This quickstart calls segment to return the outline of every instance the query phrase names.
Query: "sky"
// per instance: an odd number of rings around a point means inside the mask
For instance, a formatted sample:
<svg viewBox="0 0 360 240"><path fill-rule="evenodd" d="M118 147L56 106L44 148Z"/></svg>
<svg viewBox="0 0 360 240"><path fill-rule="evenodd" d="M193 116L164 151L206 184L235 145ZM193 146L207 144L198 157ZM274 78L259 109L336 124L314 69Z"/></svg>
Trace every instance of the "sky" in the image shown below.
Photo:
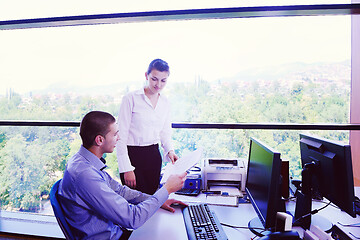
<svg viewBox="0 0 360 240"><path fill-rule="evenodd" d="M23 93L36 89L42 89L54 84L84 86L92 86L130 81L140 83L144 82L144 73L152 58L162 58L169 63L171 70L170 82L191 82L198 77L210 81L231 77L241 71L296 62L309 63L342 61L350 59L350 16L334 16L328 17L252 18L191 21L177 21L115 24L15 30L0 30L0 95L5 93L7 88L13 88L16 92ZM120 9L124 11L142 11L158 9L179 9L191 6L190 1L168 1L155 5L150 5L143 1L135 1L125 6L107 0L100 6L93 1L62 1L62 8L47 1L22 1L19 9L19 1L8 1L0 0L0 20L20 18L28 18L56 16L107 13ZM197 8L215 6L215 1L199 1ZM223 1L227 7L235 6L236 1ZM256 1L259 6L266 1ZM244 6L250 1L243 1ZM285 3L290 1L280 1Z"/></svg>

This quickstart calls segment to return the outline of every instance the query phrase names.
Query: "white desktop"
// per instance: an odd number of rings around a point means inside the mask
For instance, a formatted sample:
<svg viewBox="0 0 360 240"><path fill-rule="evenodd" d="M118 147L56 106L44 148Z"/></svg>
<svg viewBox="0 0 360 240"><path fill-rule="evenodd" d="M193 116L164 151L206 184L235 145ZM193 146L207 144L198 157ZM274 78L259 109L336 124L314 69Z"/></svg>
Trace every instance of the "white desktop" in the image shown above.
<svg viewBox="0 0 360 240"><path fill-rule="evenodd" d="M162 209L159 209L152 218L147 221L144 225L133 232L129 239L132 240L141 240L145 239L154 240L161 240L165 239L180 240L188 239L186 230L182 214L181 207L175 206L176 210L174 214ZM236 207L214 205L210 205L210 208L214 210L220 222L226 224L244 228L237 228L237 229L225 226L223 228L229 240L250 239L256 235L247 229L249 221L258 216L250 203L241 203ZM346 225L353 224L360 224L360 217L358 214L355 219L333 206L331 205L316 214L323 216L341 228L346 233L351 236L350 233L357 237L360 237L360 227L342 227L339 223ZM295 201L287 201L286 206L288 211L294 211L295 207ZM320 208L328 203L326 202L313 201L313 208ZM293 227L294 230L298 231L301 237L304 235L304 230L299 227ZM356 186L355 190L357 196L360 196L360 188Z"/></svg>
<svg viewBox="0 0 360 240"><path fill-rule="evenodd" d="M203 188L206 192L194 197L186 197L172 194L171 197L190 204L199 203L207 203L210 207L210 211L207 207L203 208L205 212L213 211L217 217L209 216L209 219L218 219L218 226L209 220L204 222L202 217L195 219L196 213L202 211L198 209L192 213L188 212L195 207L185 208L184 213L179 206L174 214L160 210L147 222L133 233L130 239L180 239L195 238L195 235L204 235L201 228L205 223L206 227L223 229L228 239L249 239L254 238L255 234L260 236L279 231L278 212L286 212L293 213L295 226L292 230L297 231L300 237L307 236L311 239L311 234L315 234L318 228L329 232L334 224L351 237L337 238L341 240L353 239L360 239L360 225L359 209L355 209L356 202L355 195L359 196L358 188L354 189L350 146L345 144L314 136L300 134L300 148L302 169L301 180L294 198L282 197L288 186L283 179L288 176L284 170L281 153L259 140L251 137L247 166L240 167L238 159L232 161L221 159L208 160L202 170L202 179L205 184ZM246 191L246 199L250 200L251 204L246 201L235 201L240 194L231 197L228 192L217 195L209 195L210 186L223 187L234 187L241 191L244 187ZM315 193L324 197L324 201L311 200ZM287 234L282 234L281 239L288 239ZM209 237L213 237L213 233L210 233ZM298 235L293 239L299 239ZM246 178L246 189L244 184ZM286 227L291 229L291 225ZM208 229L205 229L207 235Z"/></svg>

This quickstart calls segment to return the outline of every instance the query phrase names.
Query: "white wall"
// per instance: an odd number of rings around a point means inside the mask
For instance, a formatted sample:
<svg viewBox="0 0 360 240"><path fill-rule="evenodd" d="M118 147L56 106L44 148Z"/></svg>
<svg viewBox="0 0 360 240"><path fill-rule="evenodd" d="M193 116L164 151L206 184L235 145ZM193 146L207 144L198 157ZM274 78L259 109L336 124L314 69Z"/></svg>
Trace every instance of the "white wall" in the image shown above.
<svg viewBox="0 0 360 240"><path fill-rule="evenodd" d="M360 15L353 15L352 18L352 65L351 88L351 92L350 115L350 123L355 124L360 124ZM354 174L354 180L355 186L360 186L360 131L351 131L350 136L350 141L352 153L352 157ZM352 0L352 3L360 3L360 0Z"/></svg>

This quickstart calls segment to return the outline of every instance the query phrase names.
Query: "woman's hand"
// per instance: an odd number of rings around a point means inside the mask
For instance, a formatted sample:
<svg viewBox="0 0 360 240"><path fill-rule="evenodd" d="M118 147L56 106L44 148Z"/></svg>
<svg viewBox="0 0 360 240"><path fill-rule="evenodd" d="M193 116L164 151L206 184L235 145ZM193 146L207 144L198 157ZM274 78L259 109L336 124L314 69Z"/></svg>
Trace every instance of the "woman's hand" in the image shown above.
<svg viewBox="0 0 360 240"><path fill-rule="evenodd" d="M134 171L128 171L130 172L125 172L124 175L125 185L129 186L129 187L134 189L136 186L136 180Z"/></svg>
<svg viewBox="0 0 360 240"><path fill-rule="evenodd" d="M170 150L168 153L168 157L169 157L173 165L179 158L175 153L174 150Z"/></svg>

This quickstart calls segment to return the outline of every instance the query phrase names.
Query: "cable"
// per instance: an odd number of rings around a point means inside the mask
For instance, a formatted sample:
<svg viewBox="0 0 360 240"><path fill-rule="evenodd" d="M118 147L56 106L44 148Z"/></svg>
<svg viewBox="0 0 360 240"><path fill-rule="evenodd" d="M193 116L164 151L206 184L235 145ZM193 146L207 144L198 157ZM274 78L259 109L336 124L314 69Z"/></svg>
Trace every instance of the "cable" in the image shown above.
<svg viewBox="0 0 360 240"><path fill-rule="evenodd" d="M237 226L232 225L224 223L219 223L222 225L228 227L233 228L237 229L235 228L245 229L249 229L249 227ZM254 228L256 227L252 228L252 229L263 230L261 231L266 231L266 229L262 228Z"/></svg>
<svg viewBox="0 0 360 240"><path fill-rule="evenodd" d="M331 201L330 201L327 203L328 204L316 210L314 210L311 212L316 211L316 212L312 214L314 214L324 209L330 205L331 203Z"/></svg>
<svg viewBox="0 0 360 240"><path fill-rule="evenodd" d="M350 236L351 235L356 239L360 239L360 237L355 236L353 233L349 232Z"/></svg>
<svg viewBox="0 0 360 240"><path fill-rule="evenodd" d="M238 229L245 229L249 230L249 227L237 226L232 225L224 223L219 223L222 225L228 227L233 228L237 230ZM261 233L265 231L267 230L263 228L252 228L254 229L261 230L260 234ZM255 236L250 239L253 240L258 237L256 234Z"/></svg>
<svg viewBox="0 0 360 240"><path fill-rule="evenodd" d="M318 209L312 210L311 212L300 217L293 222L293 224L296 223L301 220L311 215L313 215L317 213L327 207L331 204L330 200L326 205Z"/></svg>
<svg viewBox="0 0 360 240"><path fill-rule="evenodd" d="M254 240L259 237L261 236L255 235L254 237L249 240ZM265 231L267 230L264 230L259 233L261 234Z"/></svg>
<svg viewBox="0 0 360 240"><path fill-rule="evenodd" d="M222 225L227 227L236 228L245 229L249 229L249 227L237 226L232 225L224 223L219 223ZM261 228L254 228L252 229L264 230L264 231L267 229Z"/></svg>
<svg viewBox="0 0 360 240"><path fill-rule="evenodd" d="M344 227L360 227L360 224L359 226L360 223L351 224L343 224L339 222L337 222L338 224Z"/></svg>

